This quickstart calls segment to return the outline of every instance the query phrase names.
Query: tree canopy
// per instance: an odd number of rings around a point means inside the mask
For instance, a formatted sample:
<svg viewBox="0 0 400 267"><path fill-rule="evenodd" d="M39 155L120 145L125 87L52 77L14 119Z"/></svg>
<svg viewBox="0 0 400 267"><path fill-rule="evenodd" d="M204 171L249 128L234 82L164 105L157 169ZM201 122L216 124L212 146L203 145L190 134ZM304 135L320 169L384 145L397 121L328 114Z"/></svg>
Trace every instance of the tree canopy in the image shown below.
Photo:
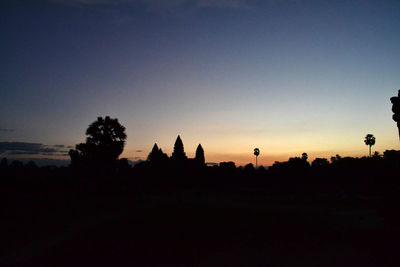
<svg viewBox="0 0 400 267"><path fill-rule="evenodd" d="M368 147L369 145L369 156L371 156L371 146L375 145L376 140L373 134L367 134L365 138L364 142Z"/></svg>
<svg viewBox="0 0 400 267"><path fill-rule="evenodd" d="M81 143L76 145L75 150L71 149L69 153L72 165L79 164L111 164L115 162L123 151L123 150L127 136L125 132L125 127L120 124L117 119L113 119L108 116L104 118L98 116L97 120L90 124L86 132L86 143Z"/></svg>

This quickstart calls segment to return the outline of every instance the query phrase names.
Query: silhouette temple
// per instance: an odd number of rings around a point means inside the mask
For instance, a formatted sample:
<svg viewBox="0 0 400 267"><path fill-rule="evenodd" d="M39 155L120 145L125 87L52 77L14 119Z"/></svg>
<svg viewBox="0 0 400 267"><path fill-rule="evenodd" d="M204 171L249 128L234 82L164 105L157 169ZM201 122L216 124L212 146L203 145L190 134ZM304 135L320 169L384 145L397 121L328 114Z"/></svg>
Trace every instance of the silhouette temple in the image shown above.
<svg viewBox="0 0 400 267"><path fill-rule="evenodd" d="M181 137L178 135L174 145L174 149L170 158L168 155L162 151L162 149L158 147L157 143L155 143L152 149L147 158L147 161L151 164L149 165L155 167L161 165L168 164L169 162L176 166L205 166L205 161L204 150L200 143L196 148L195 158L188 158L184 150L184 146Z"/></svg>

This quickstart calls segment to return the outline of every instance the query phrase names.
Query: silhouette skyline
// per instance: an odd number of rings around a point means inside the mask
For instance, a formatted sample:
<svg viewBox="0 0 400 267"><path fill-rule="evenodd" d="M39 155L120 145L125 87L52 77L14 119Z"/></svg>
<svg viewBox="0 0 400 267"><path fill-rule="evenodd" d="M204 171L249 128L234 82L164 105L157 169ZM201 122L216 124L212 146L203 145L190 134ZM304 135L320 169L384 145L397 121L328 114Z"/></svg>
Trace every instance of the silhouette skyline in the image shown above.
<svg viewBox="0 0 400 267"><path fill-rule="evenodd" d="M256 167L251 163L237 169L234 162L222 162L217 166L206 166L201 162L205 152L199 144L195 158L186 158L181 136L176 137L174 157L169 158L155 143L147 160L131 168L123 157L116 161L114 157L99 158L95 155L113 154L109 146L119 145L117 139L109 141L109 130L96 135L96 154L88 154L82 165L72 164L69 168L39 167L35 164L0 159L0 192L5 202L2 209L2 239L7 246L0 251L0 265L5 266L85 266L89 265L138 266L160 266L171 265L198 266L207 261L222 266L270 265L297 266L300 258L303 266L346 266L360 263L364 266L397 266L399 261L397 254L400 219L398 208L400 201L399 184L400 151L388 150L382 154L376 153L371 157L356 158L336 156L330 159L318 158L309 163L307 152L283 162L275 162L271 168ZM117 119L100 118L88 127L88 133L98 133L106 120L117 122ZM88 135L86 145L91 145L95 136ZM339 249L350 245L351 251ZM325 265L333 259L334 265Z"/></svg>
<svg viewBox="0 0 400 267"><path fill-rule="evenodd" d="M400 41L398 14L400 10L400 3L396 1L321 2L317 1L203 1L199 0L177 1L98 1L94 0L82 1L7 1L0 2L1 30L4 39L0 46L3 52L2 61L8 67L0 72L0 142L16 142L33 144L73 146L81 141L81 134L93 118L108 116L119 119L126 128L128 137L123 156L133 161L145 160L155 141L169 156L172 152L173 140L179 133L185 140L187 156L193 158L199 142L207 148L207 157L210 162L231 161L244 165L254 161L252 153L255 146L261 149L259 164L266 166L306 151L311 159L336 155L363 156L366 148L359 140L367 133L372 132L380 140L373 148L382 152L388 149L398 149L398 132L393 127L388 99L393 96L400 81L397 71L400 67L400 60L397 45ZM52 159L68 158L68 155L51 155Z"/></svg>
<svg viewBox="0 0 400 267"><path fill-rule="evenodd" d="M47 0L24 1L3 0L0 4L0 61L0 195L2 200L0 236L4 245L0 251L0 266L361 266L400 266L398 251L400 235L400 74L400 1L356 0L352 1L238 0Z"/></svg>

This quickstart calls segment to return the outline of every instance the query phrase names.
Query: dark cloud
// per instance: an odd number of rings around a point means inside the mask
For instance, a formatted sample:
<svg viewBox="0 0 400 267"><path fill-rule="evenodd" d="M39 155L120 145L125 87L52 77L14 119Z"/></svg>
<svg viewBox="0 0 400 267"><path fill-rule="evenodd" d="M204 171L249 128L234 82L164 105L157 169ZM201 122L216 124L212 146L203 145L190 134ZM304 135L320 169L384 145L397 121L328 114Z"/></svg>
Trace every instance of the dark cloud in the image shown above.
<svg viewBox="0 0 400 267"><path fill-rule="evenodd" d="M0 154L13 155L39 155L60 156L65 155L67 151L64 145L46 145L38 143L18 142L0 142Z"/></svg>
<svg viewBox="0 0 400 267"><path fill-rule="evenodd" d="M0 142L0 153L2 153L5 151L36 151L40 149L43 145L38 143L34 143L18 142Z"/></svg>
<svg viewBox="0 0 400 267"><path fill-rule="evenodd" d="M54 148L51 148L47 147L45 148L40 149L40 152L45 153L54 153L59 151Z"/></svg>
<svg viewBox="0 0 400 267"><path fill-rule="evenodd" d="M38 153L34 151L30 151L16 150L9 150L5 151L0 153L0 154L15 155L34 155L38 154Z"/></svg>
<svg viewBox="0 0 400 267"><path fill-rule="evenodd" d="M14 129L0 128L0 132L13 132L14 130Z"/></svg>
<svg viewBox="0 0 400 267"><path fill-rule="evenodd" d="M17 158L13 158L11 157L7 160L10 162L16 160L20 161L25 164L31 161L33 161L36 165L40 167L45 166L56 166L60 167L63 166L65 167L69 165L71 160L63 159L42 158L28 158L30 157L23 158L19 157Z"/></svg>

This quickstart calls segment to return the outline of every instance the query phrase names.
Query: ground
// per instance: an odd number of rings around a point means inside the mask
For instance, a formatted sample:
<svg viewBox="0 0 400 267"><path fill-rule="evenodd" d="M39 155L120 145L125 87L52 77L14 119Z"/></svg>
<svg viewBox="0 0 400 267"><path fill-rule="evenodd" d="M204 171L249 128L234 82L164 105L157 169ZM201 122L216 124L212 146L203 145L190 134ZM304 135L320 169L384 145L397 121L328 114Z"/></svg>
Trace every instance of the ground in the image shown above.
<svg viewBox="0 0 400 267"><path fill-rule="evenodd" d="M223 266L397 266L397 242L400 232L396 226L387 224L378 214L374 200L364 196L336 196L318 195L319 200L289 195L268 195L245 197L241 194L196 193L189 191L138 194L131 196L125 194L81 199L79 204L52 196L53 204L49 206L46 199L42 200L42 205L29 200L28 194L12 212L3 218L4 226L3 240L7 240L7 247L2 253L2 265L14 266Z"/></svg>

